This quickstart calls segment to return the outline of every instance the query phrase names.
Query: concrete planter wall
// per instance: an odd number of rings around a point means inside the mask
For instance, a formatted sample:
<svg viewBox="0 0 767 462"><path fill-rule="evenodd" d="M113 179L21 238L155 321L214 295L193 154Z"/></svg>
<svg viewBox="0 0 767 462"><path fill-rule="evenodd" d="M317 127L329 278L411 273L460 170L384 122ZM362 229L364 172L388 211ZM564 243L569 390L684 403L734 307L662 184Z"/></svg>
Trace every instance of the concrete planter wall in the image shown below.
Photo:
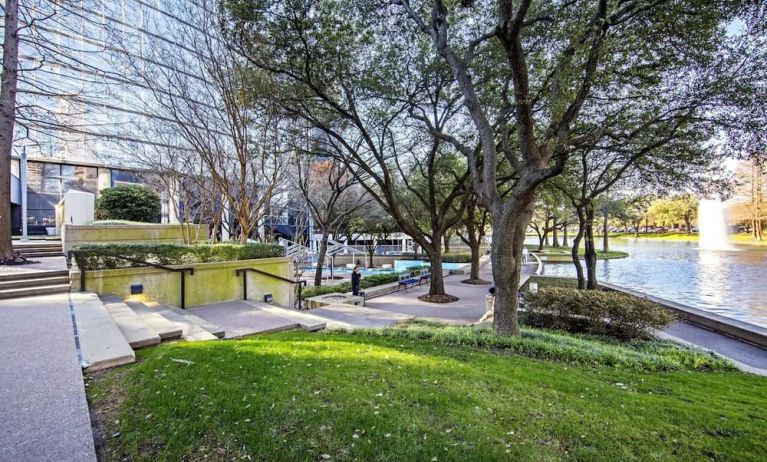
<svg viewBox="0 0 767 462"><path fill-rule="evenodd" d="M114 242L129 243L183 243L182 224L142 224L120 225L76 225L64 224L62 228L62 245L65 253L73 249L77 244ZM189 236L199 236L199 239L208 239L208 234L206 225L192 224L185 224Z"/></svg>
<svg viewBox="0 0 767 462"><path fill-rule="evenodd" d="M284 278L289 278L289 259L284 257L171 266L175 268L194 267L194 275L187 273L185 291L186 307L190 307L234 300L241 300L243 296L243 283L242 276L235 276L235 270L242 268L254 268ZM104 270L86 270L86 290L102 294L114 294L124 298L136 298L142 300L152 300L165 304L181 306L181 274L151 267ZM264 294L272 294L275 303L287 307L293 307L293 284L253 272L246 272L248 298L263 301ZM70 276L73 291L80 291L80 271L71 271ZM130 287L134 284L143 284L143 293L139 295L131 295Z"/></svg>

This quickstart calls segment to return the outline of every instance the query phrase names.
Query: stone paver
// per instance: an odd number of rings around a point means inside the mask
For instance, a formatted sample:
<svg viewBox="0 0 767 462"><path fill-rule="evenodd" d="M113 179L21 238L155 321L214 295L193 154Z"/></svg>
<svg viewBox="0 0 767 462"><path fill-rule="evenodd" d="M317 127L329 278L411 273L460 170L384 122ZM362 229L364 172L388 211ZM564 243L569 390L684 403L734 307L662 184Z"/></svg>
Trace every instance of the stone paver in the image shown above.
<svg viewBox="0 0 767 462"><path fill-rule="evenodd" d="M31 462L35 461L76 462L96 461L92 434L81 369L78 361L67 293L49 296L0 301L0 433L0 460L4 462Z"/></svg>

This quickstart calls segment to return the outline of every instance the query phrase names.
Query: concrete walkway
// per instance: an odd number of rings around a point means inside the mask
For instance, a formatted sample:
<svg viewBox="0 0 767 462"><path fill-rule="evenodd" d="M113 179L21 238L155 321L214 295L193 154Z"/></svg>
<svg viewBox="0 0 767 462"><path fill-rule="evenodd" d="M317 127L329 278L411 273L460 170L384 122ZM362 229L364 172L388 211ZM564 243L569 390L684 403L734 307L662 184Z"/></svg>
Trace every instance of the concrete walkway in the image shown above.
<svg viewBox="0 0 767 462"><path fill-rule="evenodd" d="M662 338L696 346L713 351L734 361L742 370L767 377L767 350L722 334L683 321L674 323L661 333Z"/></svg>
<svg viewBox="0 0 767 462"><path fill-rule="evenodd" d="M423 302L418 299L419 296L427 294L429 288L427 284L421 286L375 298L367 301L366 306L380 310L408 315L427 320L453 324L471 324L480 319L485 313L485 298L493 284L483 285L468 285L460 282L467 279L468 275L451 275L444 278L445 292L460 298L457 302L445 304L439 304ZM490 264L483 266L480 271L480 278L489 281L493 280ZM524 270L520 285L527 280L535 269L536 265L527 265Z"/></svg>
<svg viewBox="0 0 767 462"><path fill-rule="evenodd" d="M0 423L0 461L11 462L55 461L60 462L87 462L96 460L92 433L81 368L78 362L67 294L52 295L0 301Z"/></svg>

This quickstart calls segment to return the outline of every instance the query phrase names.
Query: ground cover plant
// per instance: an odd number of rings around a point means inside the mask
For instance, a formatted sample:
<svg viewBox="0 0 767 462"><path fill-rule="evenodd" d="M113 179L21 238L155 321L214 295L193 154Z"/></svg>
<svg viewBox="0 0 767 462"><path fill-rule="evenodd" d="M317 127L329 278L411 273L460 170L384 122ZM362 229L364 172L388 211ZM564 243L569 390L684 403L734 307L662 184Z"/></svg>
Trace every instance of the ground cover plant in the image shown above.
<svg viewBox="0 0 767 462"><path fill-rule="evenodd" d="M667 327L675 318L660 305L652 301L615 291L589 290L550 287L541 289L534 293L527 293L525 301L525 321L526 325L583 333L612 336L623 340L651 337L655 331Z"/></svg>
<svg viewBox="0 0 767 462"><path fill-rule="evenodd" d="M142 266L142 261L164 265L170 265L217 262L232 261L276 257L284 256L284 247L277 244L257 243L238 244L232 243L184 245L178 244L127 244L109 243L107 244L85 244L76 246L73 252L73 256L79 268L83 268L87 270L99 270ZM117 256L130 258L130 261Z"/></svg>
<svg viewBox="0 0 767 462"><path fill-rule="evenodd" d="M139 351L139 363L88 377L88 392L101 460L166 461L188 460L351 461L389 461L714 460L758 461L767 450L767 420L760 410L767 406L766 378L729 371L726 363L709 363L718 372L698 372L690 365L671 372L650 371L643 362L606 366L603 361L542 360L522 352L480 342L474 346L446 341L453 331L417 324L402 329L316 334L289 332L259 336L244 340L167 344ZM593 338L570 336L573 342L560 347L589 352L599 344L605 350L627 347ZM648 342L638 349L649 355L673 347ZM569 335L555 334L553 346ZM679 355L698 354L681 349ZM429 330L434 336L420 338Z"/></svg>

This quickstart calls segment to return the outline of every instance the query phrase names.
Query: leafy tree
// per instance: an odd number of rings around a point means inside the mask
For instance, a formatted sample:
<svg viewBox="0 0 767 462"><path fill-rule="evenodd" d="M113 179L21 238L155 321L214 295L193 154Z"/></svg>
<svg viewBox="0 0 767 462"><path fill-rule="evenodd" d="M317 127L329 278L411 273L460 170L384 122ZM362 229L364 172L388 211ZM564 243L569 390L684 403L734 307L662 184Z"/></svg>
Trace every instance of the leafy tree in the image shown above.
<svg viewBox="0 0 767 462"><path fill-rule="evenodd" d="M426 127L430 136L451 145L467 158L472 187L494 218L492 258L496 292L494 327L501 333L518 334L517 291L520 278L522 249L538 186L562 173L572 153L607 139L633 139L631 127L642 127L646 139L654 125L685 124L676 114L688 114L687 121L707 118L713 106L723 107L727 101L717 89L728 85L741 53L720 53L726 42L725 24L738 14L739 3L678 0L617 2L580 0L564 3L552 0L459 2L398 0L393 2L288 0L268 3L261 0L230 0L225 3L233 35L251 63L276 74L290 86L296 113L317 123L344 150L346 157L370 178L370 186L404 230L404 222L394 196L395 177L388 167L411 152L400 148L412 141L404 115ZM407 231L434 258L440 257L430 240ZM513 172L505 181L500 181L503 168Z"/></svg>
<svg viewBox="0 0 767 462"><path fill-rule="evenodd" d="M150 189L137 185L120 185L102 191L96 201L95 215L97 219L108 220L124 220L151 223L159 223L161 211L161 200L158 194Z"/></svg>
<svg viewBox="0 0 767 462"><path fill-rule="evenodd" d="M653 202L648 209L648 213L653 216L656 221L660 221L663 226L684 223L687 229L688 234L691 233L692 222L697 219L698 199L692 194L686 193L675 196L669 199L659 199Z"/></svg>

